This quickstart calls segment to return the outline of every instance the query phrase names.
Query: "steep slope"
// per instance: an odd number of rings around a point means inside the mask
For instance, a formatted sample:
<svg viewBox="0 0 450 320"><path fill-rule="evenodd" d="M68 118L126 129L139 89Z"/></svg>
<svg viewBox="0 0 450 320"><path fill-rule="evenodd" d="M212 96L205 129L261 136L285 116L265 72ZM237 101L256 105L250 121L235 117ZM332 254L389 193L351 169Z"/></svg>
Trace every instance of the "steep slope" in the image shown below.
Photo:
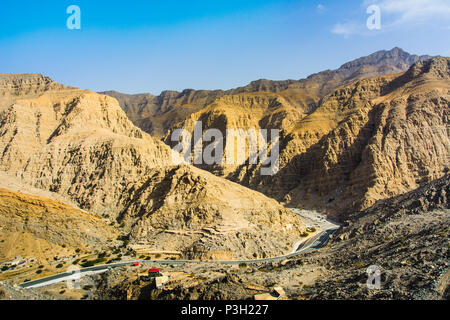
<svg viewBox="0 0 450 320"><path fill-rule="evenodd" d="M312 298L317 299L437 299L448 299L450 295L448 260L450 213L450 177L447 175L442 178L425 185L411 192L389 199L380 201L364 211L351 216L344 227L338 233L322 257L315 260L321 263L326 263L333 266L333 270L314 285ZM366 268L375 263L381 270L381 290L368 290L366 285L367 277Z"/></svg>
<svg viewBox="0 0 450 320"><path fill-rule="evenodd" d="M449 167L449 138L450 58L435 58L424 62L418 62L406 73L397 77L384 77L358 81L354 84L338 90L326 98L319 108L308 118L301 121L290 136L282 157L287 163L277 176L266 182L280 195L286 194L283 188L289 179L288 187L292 187L285 200L292 203L325 204L332 213L363 209L373 204L376 200L386 198L415 189L422 184L443 176ZM305 136L309 137L308 143L304 144ZM312 126L320 124L318 129ZM279 188L274 187L275 180Z"/></svg>
<svg viewBox="0 0 450 320"><path fill-rule="evenodd" d="M187 256L203 257L221 249L236 256L248 257L284 253L297 238L302 229L301 221L292 213L263 195L190 166L175 164L177 159L168 146L136 128L127 118L115 99L84 90L68 88L46 90L37 97L23 98L19 95L0 113L0 166L1 170L17 176L24 182L38 188L66 195L84 210L116 220L131 233L132 242L148 245L156 250L165 250L166 244L160 242L152 243L157 234L165 234L164 240L171 245L176 243L176 250ZM183 230L196 235L193 241L175 242L181 238L170 230ZM261 229L268 235L247 248L241 239L259 239ZM204 228L215 228L217 235L213 237L199 232ZM190 254L194 241L202 241L202 248ZM6 82L21 76L3 75L1 81ZM232 240L226 244L220 239L224 233ZM36 75L36 88L42 76ZM229 248L232 242L241 246Z"/></svg>
<svg viewBox="0 0 450 320"><path fill-rule="evenodd" d="M48 258L61 255L66 256L74 254L76 250L92 251L110 246L115 242L119 232L107 224L100 218L77 209L64 203L37 196L29 195L0 188L0 261L11 260L18 256L25 258L35 258L42 263Z"/></svg>

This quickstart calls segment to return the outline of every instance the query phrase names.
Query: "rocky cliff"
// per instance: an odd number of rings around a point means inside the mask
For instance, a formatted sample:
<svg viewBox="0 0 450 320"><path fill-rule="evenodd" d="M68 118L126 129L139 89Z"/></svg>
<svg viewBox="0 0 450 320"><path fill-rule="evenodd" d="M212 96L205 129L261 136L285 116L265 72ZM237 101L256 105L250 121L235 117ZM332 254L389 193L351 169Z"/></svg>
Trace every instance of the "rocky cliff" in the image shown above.
<svg viewBox="0 0 450 320"><path fill-rule="evenodd" d="M313 113L298 123L297 127L288 135L286 146L281 157L285 164L278 176L267 180L268 187L280 196L290 189L284 200L292 203L315 204L321 203L331 212L339 213L364 209L371 205L377 200L394 196L414 189L422 184L443 176L449 169L449 134L450 68L450 58L436 58L414 64L405 74L363 80L337 90L325 98L320 107ZM274 188L274 182L279 184Z"/></svg>

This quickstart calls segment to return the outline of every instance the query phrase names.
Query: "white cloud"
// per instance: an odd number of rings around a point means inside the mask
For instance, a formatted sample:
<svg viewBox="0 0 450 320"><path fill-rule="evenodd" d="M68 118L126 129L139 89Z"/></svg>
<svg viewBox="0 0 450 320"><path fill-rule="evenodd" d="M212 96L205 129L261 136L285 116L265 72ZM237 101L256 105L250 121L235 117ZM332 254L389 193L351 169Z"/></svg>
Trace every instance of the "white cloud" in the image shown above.
<svg viewBox="0 0 450 320"><path fill-rule="evenodd" d="M348 37L353 34L358 33L358 30L361 28L356 23L352 22L348 22L344 23L338 23L332 28L331 32L335 34L342 35L345 37Z"/></svg>
<svg viewBox="0 0 450 320"><path fill-rule="evenodd" d="M366 19L370 16L366 14L366 9L371 5L378 5L381 10L382 30L391 30L398 27L407 27L425 23L432 23L444 29L448 27L450 19L450 0L363 0L362 7L361 18L357 20L348 22L335 24L330 32L348 37L353 34L368 34L366 26Z"/></svg>
<svg viewBox="0 0 450 320"><path fill-rule="evenodd" d="M375 4L380 6L382 14L392 15L390 23L392 25L400 25L414 23L432 22L438 19L446 20L450 19L450 0L391 0L365 1L366 5Z"/></svg>

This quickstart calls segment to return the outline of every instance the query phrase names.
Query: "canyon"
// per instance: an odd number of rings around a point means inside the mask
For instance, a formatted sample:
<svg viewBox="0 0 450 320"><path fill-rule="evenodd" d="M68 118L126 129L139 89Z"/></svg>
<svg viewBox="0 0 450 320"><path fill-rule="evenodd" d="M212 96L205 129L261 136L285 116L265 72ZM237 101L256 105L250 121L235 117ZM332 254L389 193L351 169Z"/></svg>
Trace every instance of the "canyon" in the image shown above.
<svg viewBox="0 0 450 320"><path fill-rule="evenodd" d="M72 265L84 266L133 259L156 261L196 260L204 263L173 267L176 277L164 290L153 290L144 283L122 278L132 267L123 267L105 274L89 277L89 285L97 288L90 298L111 299L247 299L283 286L289 299L345 299L349 298L415 299L448 297L448 237L450 142L450 58L412 55L398 48L377 52L344 64L340 68L311 75L305 79L276 81L262 79L232 90L204 90L164 91L158 96L147 94L130 95L111 91L98 93L60 84L41 74L0 74L0 262L31 261L40 266L27 271L3 268L0 279L30 280ZM313 212L341 226L320 249L283 261L240 265L237 269L210 263L216 261L246 261L288 255L294 244L303 243L314 231L295 211ZM204 130L214 130L224 149L232 145L232 152L222 152L214 162L196 161L196 150L208 147L212 140L195 138L199 122ZM365 271L375 259L385 272L383 282L391 285L376 294L363 287ZM254 150L241 147L252 140L267 140L263 133L277 131L277 144ZM189 135L187 157L173 149L179 141L171 138L178 129ZM263 154L275 155L276 170L263 174ZM52 297L47 289L31 290L29 296ZM8 284L0 285L12 298L20 293ZM243 162L229 162L230 154Z"/></svg>

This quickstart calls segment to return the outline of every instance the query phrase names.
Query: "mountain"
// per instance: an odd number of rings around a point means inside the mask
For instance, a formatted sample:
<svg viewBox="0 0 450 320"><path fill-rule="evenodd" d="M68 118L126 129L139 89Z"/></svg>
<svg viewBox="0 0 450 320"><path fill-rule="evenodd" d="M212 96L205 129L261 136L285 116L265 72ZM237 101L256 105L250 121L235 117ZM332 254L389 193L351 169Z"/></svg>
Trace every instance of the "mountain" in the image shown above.
<svg viewBox="0 0 450 320"><path fill-rule="evenodd" d="M292 204L326 208L328 212L343 215L348 212L365 209L378 200L391 197L412 190L425 183L443 176L449 170L449 142L450 58L434 58L429 60L417 62L404 74L364 79L338 89L323 99L322 103L314 112L298 122L293 130L286 135L280 157L280 170L276 176L260 178L256 173L246 181L250 186Z"/></svg>
<svg viewBox="0 0 450 320"><path fill-rule="evenodd" d="M313 74L304 79L296 80L274 81L263 79L255 81L246 86L228 91L232 94L248 92L260 92L260 91L277 93L289 90L299 91L314 95L320 98L324 96L340 86L353 82L358 79L376 77L376 76L399 73L405 71L414 63L432 58L426 55L420 56L410 54L397 47L389 51L383 50L374 53L368 56L362 57L344 64L339 68L335 70L328 70Z"/></svg>
<svg viewBox="0 0 450 320"><path fill-rule="evenodd" d="M115 98L120 102L120 106L135 125L156 138L162 138L167 134L167 130L193 113L201 109L210 103L216 98L221 96L225 93L220 90L215 91L186 89L182 92L170 91L164 91L158 97L150 94L142 94L130 95L112 91L101 92L101 93Z"/></svg>
<svg viewBox="0 0 450 320"><path fill-rule="evenodd" d="M176 164L178 159L168 146L145 133L131 123L114 98L87 91L60 85L41 75L0 75L0 98L0 170L16 177L24 184L65 196L82 209L120 225L119 229L128 234L131 246L139 246L151 252L177 251L181 256L195 258L222 256L249 257L286 253L298 238L303 229L300 219L275 201L259 193L186 164Z"/></svg>
<svg viewBox="0 0 450 320"><path fill-rule="evenodd" d="M379 51L371 55L354 60L343 65L337 70L329 70L314 74L305 79L295 80L276 81L261 79L253 82L246 86L228 90L199 90L187 89L181 92L171 91L164 91L158 96L147 94L130 95L112 91L101 92L116 98L127 115L138 127L155 137L162 138L174 127L180 122L190 117L190 115L203 109L223 96L241 95L265 92L270 93L275 93L291 105L298 109L297 113L304 114L309 113L314 110L321 98L338 87L352 82L358 79L403 72L407 70L413 63L429 59L429 56L410 55L399 48L395 48L389 51Z"/></svg>
<svg viewBox="0 0 450 320"><path fill-rule="evenodd" d="M158 127L157 139L164 133L163 141L173 147L177 142L171 142L171 134L175 129L182 128L193 134L195 121L202 120L203 129L218 128L224 136L225 148L227 143L226 129L249 129L280 129L280 159L279 170L275 176L260 176L260 165L249 165L248 161L242 165L196 165L203 169L261 192L289 205L324 210L337 217L342 212L367 208L377 200L412 190L422 183L441 177L448 168L448 134L445 129L448 124L448 71L444 58L411 55L398 48L387 51L380 51L344 64L337 70L320 72L305 79L281 81L260 80L253 82L247 86L227 91L198 91L188 90L178 94L171 91L172 100L167 98L167 92L158 97L153 96L152 113L147 113L145 118L139 118L139 112L133 114L134 122L144 128L148 123L154 128ZM143 96L117 96L124 110L136 109L133 100ZM251 155L243 148L238 155L246 159ZM149 110L149 104L142 103L139 110ZM427 69L437 67L442 76ZM245 133L237 138L245 139Z"/></svg>

